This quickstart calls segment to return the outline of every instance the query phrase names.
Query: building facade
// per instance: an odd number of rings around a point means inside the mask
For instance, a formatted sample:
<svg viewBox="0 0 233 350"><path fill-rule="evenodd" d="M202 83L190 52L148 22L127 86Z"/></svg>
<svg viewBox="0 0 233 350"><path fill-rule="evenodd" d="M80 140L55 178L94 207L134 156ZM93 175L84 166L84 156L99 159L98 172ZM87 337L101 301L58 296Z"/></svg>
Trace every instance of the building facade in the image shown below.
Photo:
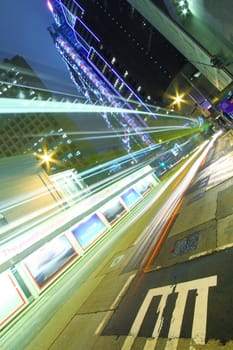
<svg viewBox="0 0 233 350"><path fill-rule="evenodd" d="M38 165L36 158L31 155L17 155L10 157L2 157L0 160L0 167L1 175L0 182L1 186L0 215L1 221L0 226L5 226L9 231L25 225L53 214L65 207L64 199L62 198L62 194L57 191L47 173L40 167ZM3 223L3 217L5 221ZM8 226L5 224L11 224Z"/></svg>
<svg viewBox="0 0 233 350"><path fill-rule="evenodd" d="M46 113L21 114L7 115L1 114L0 123L0 157L9 157L24 154L32 154L40 159L45 151L49 154L54 153L54 160L59 160L50 164L50 172L53 173L63 170L76 167L79 163L79 158L83 156L83 151L87 153L92 150L92 146L88 142L84 142L80 144L69 135L69 131L79 130L68 115L64 114L60 114L54 115ZM1 64L0 73L0 97L27 99L47 100L55 98L47 89L31 68L21 56L16 56L11 59L7 59ZM48 170L46 166L44 170Z"/></svg>
<svg viewBox="0 0 233 350"><path fill-rule="evenodd" d="M137 11L125 0L114 1L101 1L95 0L91 1L79 0L78 2L83 8L82 20L95 34L100 40L92 43L93 48L123 77L125 81L144 101L161 105L163 92L169 83L181 68L184 62L184 57ZM103 69L98 58L92 57L96 65L100 64L100 69L103 74ZM85 34L79 23L74 26L83 34ZM70 1L63 1L67 8L71 7ZM114 80L109 71L107 73L109 78Z"/></svg>
<svg viewBox="0 0 233 350"><path fill-rule="evenodd" d="M78 92L84 95L90 103L98 103L102 105L110 105L114 107L122 107L130 109L134 109L138 107L142 108L146 111L152 112L141 98L130 86L124 79L127 75L127 70L121 77L120 73L114 65L115 59L113 56L109 61L102 53L103 45L100 38L96 35L87 22L85 16L85 12L82 6L76 1L63 1L49 0L48 5L53 15L55 23L49 29L51 35L58 50L65 61L70 72L72 79L76 85ZM147 128L148 126L144 119L139 115L121 114L114 114L107 116L104 112L102 116L106 123L109 129L124 128L125 134L121 137L122 143L128 152L132 149L132 145L141 146L151 146L154 142L148 134L143 131L143 128ZM134 132L134 136L129 136L130 132Z"/></svg>
<svg viewBox="0 0 233 350"><path fill-rule="evenodd" d="M84 96L89 103L118 107L123 107L134 110L138 108L151 112L151 106L149 102L153 103L158 96L163 102L163 95L172 80L184 65L184 57L178 54L174 47L168 46L167 41L161 39L161 35L154 37L153 27L124 0L111 4L107 1L100 2L96 0L90 2L69 0L48 0L47 5L53 16L55 22L48 29L56 47L65 62L79 94ZM175 125L182 129L185 123L183 118L172 118L166 114L171 112L158 107L150 118L143 118L139 115L125 113L108 115L102 112L102 117L109 129L115 130L119 128L125 132L121 140L127 152L136 149L147 146L149 151L162 147L164 153L171 147L170 143L162 140L158 133L148 133L148 127L163 128ZM136 72L138 66L139 76L146 75L142 78L145 83L152 79L153 83L150 87L151 91L158 89L153 97L144 93L141 85L132 86L129 79L131 75L126 67L127 63ZM160 59L160 64L166 57L166 64L171 62L172 71L169 72L167 66L159 65L154 54L148 55L158 41L161 42L157 49L162 51L157 54ZM188 125L197 126L196 121ZM174 55L174 60L171 60L171 55ZM154 61L149 64L151 57ZM137 56L139 48L141 53ZM127 46L133 43L132 47ZM144 31L142 27L147 27Z"/></svg>

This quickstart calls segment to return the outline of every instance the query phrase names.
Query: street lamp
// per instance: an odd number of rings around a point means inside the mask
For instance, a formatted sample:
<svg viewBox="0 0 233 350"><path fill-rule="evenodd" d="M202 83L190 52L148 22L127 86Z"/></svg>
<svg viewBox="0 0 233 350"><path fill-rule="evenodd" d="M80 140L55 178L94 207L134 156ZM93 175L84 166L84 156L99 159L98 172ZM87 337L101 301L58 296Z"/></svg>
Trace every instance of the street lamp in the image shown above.
<svg viewBox="0 0 233 350"><path fill-rule="evenodd" d="M50 171L50 163L57 163L57 162L53 157L54 153L55 155L55 150L49 153L45 144L44 143L42 147L43 149L43 153L37 153L37 157L41 160L40 161L39 165L45 165L46 169L49 174Z"/></svg>
<svg viewBox="0 0 233 350"><path fill-rule="evenodd" d="M177 105L178 107L179 108L180 108L180 104L185 102L185 100L183 98L184 94L181 94L181 95L177 93L176 92L176 96L172 97L173 101L172 105Z"/></svg>
<svg viewBox="0 0 233 350"><path fill-rule="evenodd" d="M182 97L180 96L176 96L174 100L175 105L176 104L180 104L182 100Z"/></svg>
<svg viewBox="0 0 233 350"><path fill-rule="evenodd" d="M41 154L41 159L43 162L44 163L48 164L52 159L49 154L43 154L42 156Z"/></svg>

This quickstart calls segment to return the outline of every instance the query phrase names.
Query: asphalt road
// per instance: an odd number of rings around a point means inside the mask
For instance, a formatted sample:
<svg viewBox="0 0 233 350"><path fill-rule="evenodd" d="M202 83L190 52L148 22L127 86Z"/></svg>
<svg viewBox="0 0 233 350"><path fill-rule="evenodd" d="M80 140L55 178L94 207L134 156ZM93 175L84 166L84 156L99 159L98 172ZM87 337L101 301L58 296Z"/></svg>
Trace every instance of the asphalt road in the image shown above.
<svg viewBox="0 0 233 350"><path fill-rule="evenodd" d="M233 257L233 249L228 249L223 251L197 259L170 267L140 275L138 277L130 288L117 311L114 314L102 335L133 335L133 337L181 338L194 339L197 344L203 344L209 340L214 339L218 339L222 345L233 338L233 296L232 292L233 288L233 281L232 277L233 271L232 265Z"/></svg>
<svg viewBox="0 0 233 350"><path fill-rule="evenodd" d="M232 277L233 273L232 263L233 253L233 248L228 248L193 260L189 260L145 273L139 272L136 278L116 311L103 331L102 335L109 336L127 336L122 350L137 349L147 350L152 349L166 350L187 349L187 344L204 346L216 341L221 347L233 339L233 281ZM232 144L229 137L223 137L218 142L213 152L209 154L207 161L208 165L229 154L232 150ZM197 175L197 179L186 193L191 193L201 189L205 190L210 177L203 173L204 177ZM214 169L217 173L221 170L221 166ZM208 347L209 350L217 347ZM182 346L184 340L188 341ZM200 172L206 167L200 168ZM192 347L189 349L197 349Z"/></svg>

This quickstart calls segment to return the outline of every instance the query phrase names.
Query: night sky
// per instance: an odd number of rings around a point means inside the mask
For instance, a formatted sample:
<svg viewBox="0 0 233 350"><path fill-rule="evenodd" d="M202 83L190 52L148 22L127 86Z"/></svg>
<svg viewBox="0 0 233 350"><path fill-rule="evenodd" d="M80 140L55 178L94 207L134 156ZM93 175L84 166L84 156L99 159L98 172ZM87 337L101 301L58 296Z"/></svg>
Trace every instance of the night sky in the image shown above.
<svg viewBox="0 0 233 350"><path fill-rule="evenodd" d="M46 4L46 0L2 0L0 3L0 31L1 35L0 42L0 63L5 58L10 58L17 54L23 56L29 64L36 72L49 89L55 89L70 92L76 92L75 88L69 77L69 74L65 65L53 43L47 28L53 22L53 18Z"/></svg>

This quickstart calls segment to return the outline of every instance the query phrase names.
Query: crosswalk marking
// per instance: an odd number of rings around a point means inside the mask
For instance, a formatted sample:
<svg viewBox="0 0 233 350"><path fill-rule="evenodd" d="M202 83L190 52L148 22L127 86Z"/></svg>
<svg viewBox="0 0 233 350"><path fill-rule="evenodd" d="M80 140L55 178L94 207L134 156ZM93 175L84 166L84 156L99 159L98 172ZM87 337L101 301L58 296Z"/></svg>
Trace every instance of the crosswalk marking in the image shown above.
<svg viewBox="0 0 233 350"><path fill-rule="evenodd" d="M196 294L192 328L192 338L196 344L205 344L206 330L208 298L209 288L217 286L217 275L184 282L173 285L164 286L159 288L154 288L149 290L140 308L130 330L129 335L125 340L122 350L129 350L132 348L134 341L138 335L153 298L157 296L161 296L160 302L156 311L158 315L152 334L153 339L149 338L145 343L144 350L151 350L156 348L157 341L160 335L164 320L164 312L167 302L167 297L173 293L177 293L177 297L171 319L167 342L165 350L176 350L180 335L185 308L189 291L196 290Z"/></svg>
<svg viewBox="0 0 233 350"><path fill-rule="evenodd" d="M157 341L158 339L149 338L149 340L148 338L144 346L143 350L154 350L157 343Z"/></svg>
<svg viewBox="0 0 233 350"><path fill-rule="evenodd" d="M169 331L168 338L173 340L168 347L165 348L165 350L173 350L177 349L177 346L180 335L183 317L184 312L188 294L189 290L197 290L194 312L193 320L192 333L192 339L198 344L205 344L207 314L208 293L209 287L217 286L217 276L209 276L211 277L203 278L199 279L177 284L175 290L178 294L175 307L173 313Z"/></svg>

